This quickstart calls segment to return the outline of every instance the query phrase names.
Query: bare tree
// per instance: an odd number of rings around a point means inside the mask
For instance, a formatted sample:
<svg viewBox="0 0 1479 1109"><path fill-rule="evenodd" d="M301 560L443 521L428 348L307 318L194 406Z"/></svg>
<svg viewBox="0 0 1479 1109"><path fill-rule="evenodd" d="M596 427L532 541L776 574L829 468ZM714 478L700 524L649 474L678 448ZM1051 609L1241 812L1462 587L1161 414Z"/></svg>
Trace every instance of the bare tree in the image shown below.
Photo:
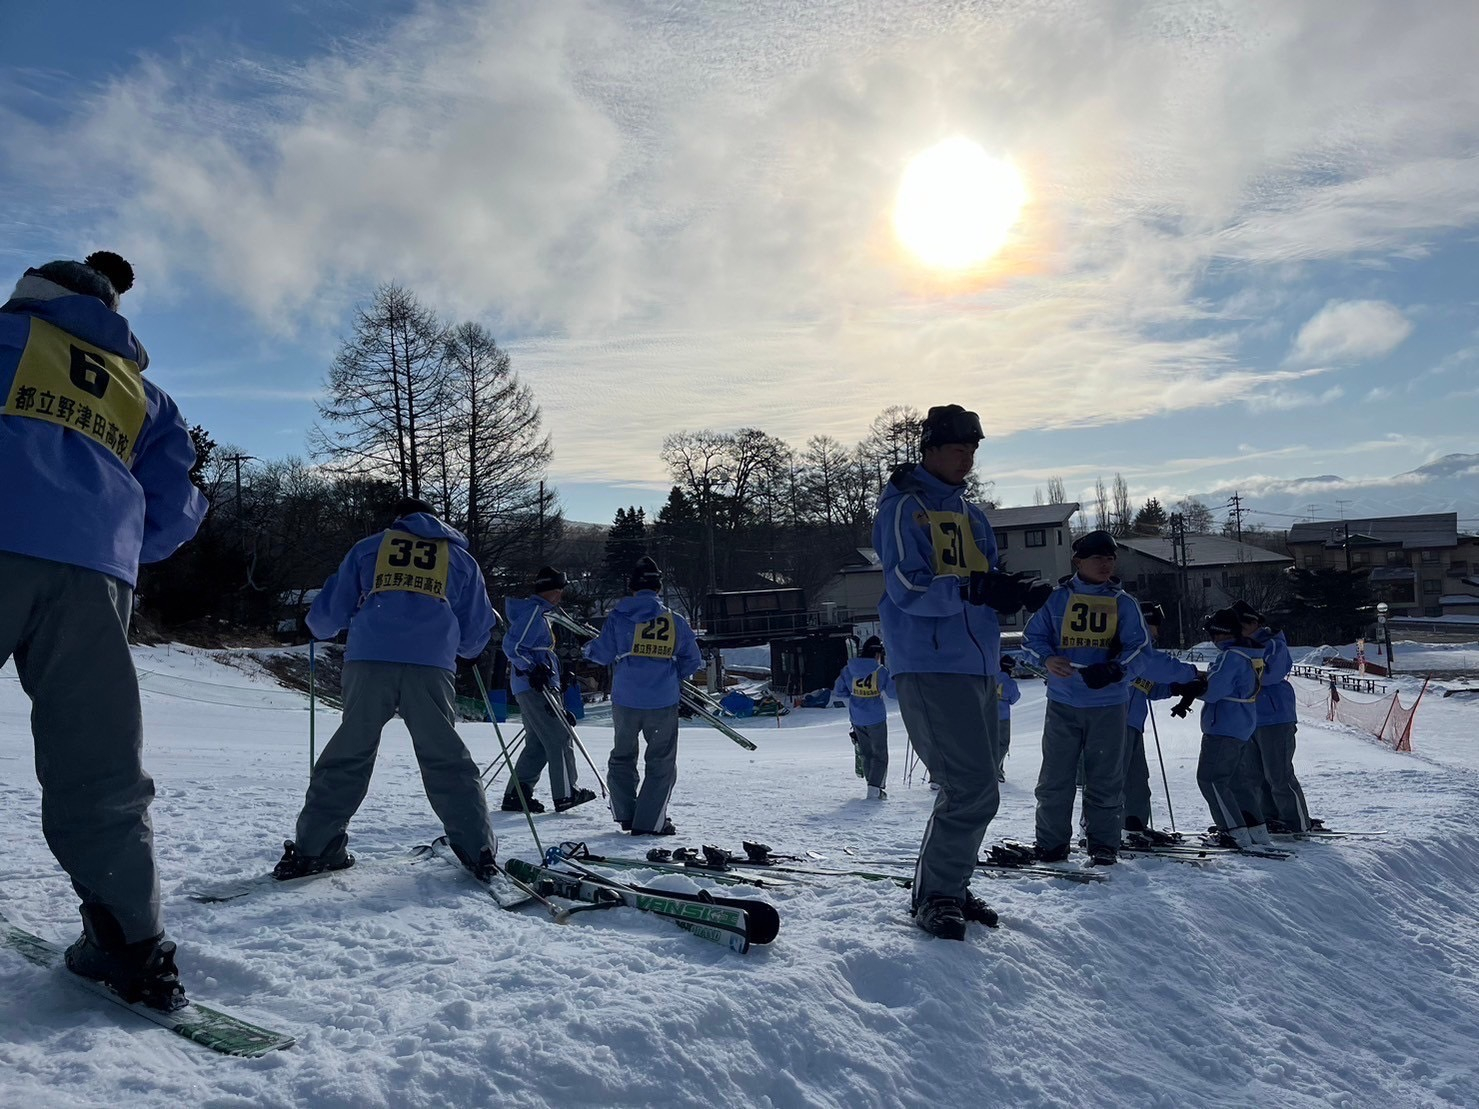
<svg viewBox="0 0 1479 1109"><path fill-rule="evenodd" d="M1184 531L1189 534L1211 534L1213 527L1213 515L1211 509L1202 502L1194 498L1186 497L1176 503L1176 510L1183 518Z"/></svg>
<svg viewBox="0 0 1479 1109"><path fill-rule="evenodd" d="M435 453L436 416L449 402L442 356L444 329L436 316L403 287L388 283L376 289L370 305L357 309L351 335L342 342L326 378L327 399L319 404L320 417L331 427L316 426L310 434L311 450L337 473L384 477L397 481L404 495L421 497L427 453Z"/></svg>
<svg viewBox="0 0 1479 1109"><path fill-rule="evenodd" d="M1058 476L1053 476L1048 479L1047 488L1047 504L1060 504L1069 503L1063 479Z"/></svg>
<svg viewBox="0 0 1479 1109"><path fill-rule="evenodd" d="M844 510L845 486L856 475L852 468L852 455L842 443L830 436L822 435L808 439L806 451L801 455L798 479L801 514L803 519L820 523L830 528L844 522L846 515Z"/></svg>
<svg viewBox="0 0 1479 1109"><path fill-rule="evenodd" d="M895 405L885 409L872 422L869 433L858 447L859 454L875 464L885 481L891 471L901 465L919 461L919 445L924 419L923 414L911 406Z"/></svg>
<svg viewBox="0 0 1479 1109"><path fill-rule="evenodd" d="M1127 484L1121 474L1116 472L1113 484L1112 530L1116 536L1129 536L1133 531L1134 508L1130 498Z"/></svg>
<svg viewBox="0 0 1479 1109"><path fill-rule="evenodd" d="M1033 504L1037 506L1041 506L1045 504L1044 495L1041 487L1035 487L1033 493Z"/></svg>
<svg viewBox="0 0 1479 1109"><path fill-rule="evenodd" d="M1111 515L1109 495L1101 477L1096 477L1095 490L1095 530L1108 530L1111 525Z"/></svg>

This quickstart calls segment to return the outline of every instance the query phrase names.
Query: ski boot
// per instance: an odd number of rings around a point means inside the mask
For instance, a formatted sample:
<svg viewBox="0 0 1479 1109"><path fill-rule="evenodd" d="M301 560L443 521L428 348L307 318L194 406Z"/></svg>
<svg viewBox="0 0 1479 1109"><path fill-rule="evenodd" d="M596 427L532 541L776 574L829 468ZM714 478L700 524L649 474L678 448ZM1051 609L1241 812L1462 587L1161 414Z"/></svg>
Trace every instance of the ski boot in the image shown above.
<svg viewBox="0 0 1479 1109"><path fill-rule="evenodd" d="M556 798L553 803L556 812L563 812L580 805L595 800L597 796L595 792L585 788L575 788L569 796L562 798Z"/></svg>
<svg viewBox="0 0 1479 1109"><path fill-rule="evenodd" d="M999 917L996 911L990 907L967 887L962 904L962 915L966 921L979 923L989 928L994 928L998 926Z"/></svg>
<svg viewBox="0 0 1479 1109"><path fill-rule="evenodd" d="M354 856L346 852L347 835L342 834L332 839L322 854L314 855L305 855L299 852L294 841L284 841L284 854L273 870L273 877L280 881L286 881L322 872L346 869L354 865Z"/></svg>
<svg viewBox="0 0 1479 1109"><path fill-rule="evenodd" d="M667 836L676 835L677 830L671 819L666 819L662 828L657 830L649 830L639 829L635 827L631 828L630 835L635 836Z"/></svg>
<svg viewBox="0 0 1479 1109"><path fill-rule="evenodd" d="M127 1003L140 1003L165 1012L175 1011L188 1004L175 962L176 945L160 935L131 943L125 942L119 924L107 910L98 905L82 905L83 933L64 953L67 969L81 977L102 982Z"/></svg>
<svg viewBox="0 0 1479 1109"><path fill-rule="evenodd" d="M500 808L504 812L523 813L527 805L528 812L536 814L546 812L544 804L529 794L524 793L522 805L519 789L505 791Z"/></svg>
<svg viewBox="0 0 1479 1109"><path fill-rule="evenodd" d="M942 894L928 897L925 902L914 910L916 922L921 928L932 935L946 939L965 940L967 922L960 901Z"/></svg>
<svg viewBox="0 0 1479 1109"><path fill-rule="evenodd" d="M495 860L494 848L484 846L475 860L459 846L453 844L452 849L459 860L480 882L487 883L500 871Z"/></svg>

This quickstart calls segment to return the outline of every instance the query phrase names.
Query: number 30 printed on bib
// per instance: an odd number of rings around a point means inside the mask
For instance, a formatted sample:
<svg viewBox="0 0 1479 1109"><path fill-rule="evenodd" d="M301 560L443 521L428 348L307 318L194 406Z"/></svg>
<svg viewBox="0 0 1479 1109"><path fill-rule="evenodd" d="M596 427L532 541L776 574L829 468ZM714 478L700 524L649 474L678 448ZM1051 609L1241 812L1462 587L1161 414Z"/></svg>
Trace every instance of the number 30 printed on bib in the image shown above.
<svg viewBox="0 0 1479 1109"><path fill-rule="evenodd" d="M1075 593L1070 596L1061 624L1059 640L1061 648L1109 648L1118 631L1118 597Z"/></svg>

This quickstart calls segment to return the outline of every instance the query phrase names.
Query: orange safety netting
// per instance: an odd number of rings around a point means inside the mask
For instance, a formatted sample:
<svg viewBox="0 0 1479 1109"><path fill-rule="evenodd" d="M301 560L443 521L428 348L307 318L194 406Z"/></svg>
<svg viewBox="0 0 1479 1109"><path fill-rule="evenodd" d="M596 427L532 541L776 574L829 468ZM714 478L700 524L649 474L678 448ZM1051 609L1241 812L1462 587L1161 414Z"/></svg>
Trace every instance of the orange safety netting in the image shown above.
<svg viewBox="0 0 1479 1109"><path fill-rule="evenodd" d="M1411 707L1404 708L1397 693L1375 700L1362 700L1343 690L1312 686L1306 683L1290 681L1295 690L1297 704L1309 717L1318 713L1326 720L1346 724L1391 745L1395 751L1411 753L1412 721L1426 687L1426 683Z"/></svg>

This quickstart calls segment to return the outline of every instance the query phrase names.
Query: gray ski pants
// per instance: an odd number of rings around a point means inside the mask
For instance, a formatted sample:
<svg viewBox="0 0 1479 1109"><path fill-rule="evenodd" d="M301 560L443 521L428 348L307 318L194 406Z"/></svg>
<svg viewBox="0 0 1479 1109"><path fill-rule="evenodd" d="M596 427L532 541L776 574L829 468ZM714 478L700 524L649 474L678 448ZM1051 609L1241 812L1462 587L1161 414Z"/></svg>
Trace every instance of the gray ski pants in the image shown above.
<svg viewBox="0 0 1479 1109"><path fill-rule="evenodd" d="M545 695L532 689L516 694L525 733L524 747L515 762L514 774L527 796L532 796L540 775L548 767L552 799L558 800L570 797L577 783L577 773L574 745L562 719L556 716ZM512 797L510 782L508 797Z"/></svg>
<svg viewBox="0 0 1479 1109"><path fill-rule="evenodd" d="M973 873L982 840L1000 804L996 772L996 739L999 711L994 677L956 674L908 673L894 675L900 707L910 739L939 788L923 837L913 885L913 903L917 908L929 896L963 897Z"/></svg>
<svg viewBox="0 0 1479 1109"><path fill-rule="evenodd" d="M1005 763L1009 753L1011 740L1011 719L998 717L998 738L997 769L999 778L1003 775Z"/></svg>
<svg viewBox="0 0 1479 1109"><path fill-rule="evenodd" d="M1084 771L1083 807L1088 844L1118 848L1120 841L1120 804L1124 775L1127 704L1080 708L1050 700L1047 707L1043 737L1043 760L1036 791L1036 845L1045 852L1069 846L1072 836L1072 818L1080 760Z"/></svg>
<svg viewBox="0 0 1479 1109"><path fill-rule="evenodd" d="M1197 783L1208 804L1212 820L1222 831L1264 823L1264 819L1254 779L1249 772L1251 761L1256 758L1251 740L1240 740L1230 736L1203 735L1197 773Z"/></svg>
<svg viewBox="0 0 1479 1109"><path fill-rule="evenodd" d="M1290 828L1308 830L1310 822L1306 801L1293 766L1297 727L1294 723L1261 726L1254 732L1254 744L1257 756L1253 768L1260 785L1259 790L1264 818L1276 817Z"/></svg>
<svg viewBox="0 0 1479 1109"><path fill-rule="evenodd" d="M858 738L858 748L862 755L865 779L868 786L882 788L886 787L889 758L887 735L887 720L868 725L853 725L853 730Z"/></svg>
<svg viewBox="0 0 1479 1109"><path fill-rule="evenodd" d="M453 672L433 666L373 661L351 661L344 664L342 679L344 702L342 723L317 759L296 828L296 843L300 854L320 855L342 834L367 794L384 726L399 711L409 731L426 793L452 845L476 860L483 847L496 848L477 766L455 728Z"/></svg>
<svg viewBox="0 0 1479 1109"><path fill-rule="evenodd" d="M0 664L13 654L22 687L32 701L31 723L45 839L84 904L105 908L117 922L127 943L162 934L159 881L153 850L153 828L148 813L155 787L142 765L142 721L137 679L127 640L133 592L130 586L99 571L0 551Z"/></svg>
<svg viewBox="0 0 1479 1109"><path fill-rule="evenodd" d="M636 831L659 831L666 823L668 802L677 779L678 705L649 710L613 705L614 747L608 762L607 780L613 816L618 823L629 823ZM646 737L645 775L639 779L638 767L639 739Z"/></svg>
<svg viewBox="0 0 1479 1109"><path fill-rule="evenodd" d="M1142 829L1151 828L1151 799L1150 776L1145 750L1143 729L1127 727L1126 734L1121 815L1121 827ZM1138 825L1131 820L1139 821Z"/></svg>

